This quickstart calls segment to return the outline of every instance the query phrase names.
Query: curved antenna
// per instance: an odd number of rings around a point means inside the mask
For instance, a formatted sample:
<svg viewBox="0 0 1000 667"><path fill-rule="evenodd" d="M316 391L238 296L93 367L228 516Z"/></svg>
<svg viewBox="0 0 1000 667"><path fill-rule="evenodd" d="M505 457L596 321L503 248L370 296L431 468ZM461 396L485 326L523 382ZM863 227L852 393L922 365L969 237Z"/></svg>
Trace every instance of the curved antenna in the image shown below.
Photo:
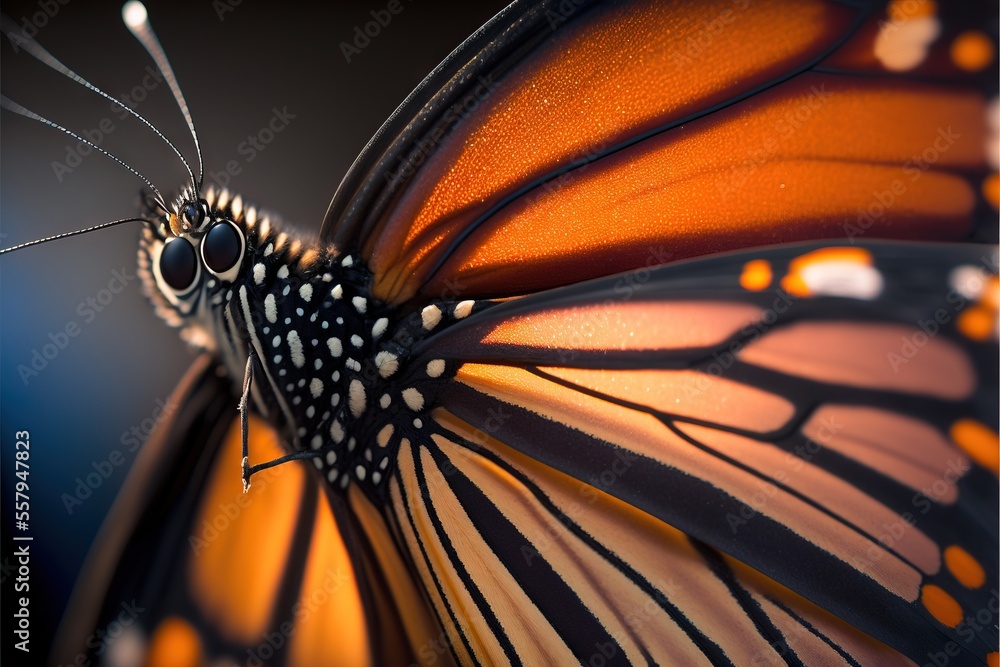
<svg viewBox="0 0 1000 667"><path fill-rule="evenodd" d="M141 115L122 102L106 93L67 67L36 42L33 38L20 34L14 22L7 15L0 15L0 30L9 37L17 40L17 45L44 64L107 99L120 108L126 111L144 124L171 148L183 164L194 184L194 175L189 164L174 144L167 139L160 131Z"/></svg>
<svg viewBox="0 0 1000 667"><path fill-rule="evenodd" d="M199 164L199 176L196 182L192 179L196 192L200 192L203 181L204 169L202 153L197 133L194 126L193 120L169 62L150 24L145 6L137 0L131 0L123 6L122 11L123 20L130 31L143 46L152 58L160 71L164 76L189 127L197 152Z"/></svg>
<svg viewBox="0 0 1000 667"><path fill-rule="evenodd" d="M62 233L20 244L8 248L0 249L0 255L12 252L36 245L60 239L79 235L130 222L143 222L150 223L151 221L145 218L140 217L136 218L126 218L103 223L79 230Z"/></svg>
<svg viewBox="0 0 1000 667"><path fill-rule="evenodd" d="M100 147L94 143L78 135L70 130L31 111L3 95L0 95L0 107L29 118L43 123L61 131L107 156L143 180L156 196L155 202L166 212L170 213L161 194L148 178L116 156Z"/></svg>

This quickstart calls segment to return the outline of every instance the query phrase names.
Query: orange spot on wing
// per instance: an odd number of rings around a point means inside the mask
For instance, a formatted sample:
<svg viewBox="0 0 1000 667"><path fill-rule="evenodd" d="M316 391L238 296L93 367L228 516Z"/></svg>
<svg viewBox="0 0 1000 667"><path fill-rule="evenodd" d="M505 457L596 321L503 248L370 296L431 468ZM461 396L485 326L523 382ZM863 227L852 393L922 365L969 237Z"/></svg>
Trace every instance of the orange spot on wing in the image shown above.
<svg viewBox="0 0 1000 667"><path fill-rule="evenodd" d="M982 192L985 199L990 204L996 209L1000 209L1000 174L994 173L987 176L984 180L982 186Z"/></svg>
<svg viewBox="0 0 1000 667"><path fill-rule="evenodd" d="M869 266L873 265L874 261L870 252L864 248L836 247L828 247L819 249L798 257L791 262L790 267L797 272L815 263L836 261L851 262Z"/></svg>
<svg viewBox="0 0 1000 667"><path fill-rule="evenodd" d="M152 636L146 663L147 667L197 667L202 664L201 643L199 636L195 629L184 620L177 617L168 617L157 627Z"/></svg>
<svg viewBox="0 0 1000 667"><path fill-rule="evenodd" d="M923 588L921 594L921 600L925 607L933 617L946 626L954 628L963 620L963 612L958 602L950 595L941 588L933 584L926 584Z"/></svg>
<svg viewBox="0 0 1000 667"><path fill-rule="evenodd" d="M796 274L789 274L784 277L781 282L781 287L791 295L796 296L806 297L811 295L811 291L801 277Z"/></svg>
<svg viewBox="0 0 1000 667"><path fill-rule="evenodd" d="M969 71L979 71L991 63L995 54L994 46L991 40L982 32L975 30L969 30L958 36L951 45L951 56L954 63L962 69Z"/></svg>
<svg viewBox="0 0 1000 667"><path fill-rule="evenodd" d="M957 320L957 326L960 332L971 340L982 341L988 340L994 330L996 319L996 313L987 308L980 306L973 306L968 308L960 314Z"/></svg>
<svg viewBox="0 0 1000 667"><path fill-rule="evenodd" d="M1000 309L1000 278L994 276L988 279L980 296L980 301L981 305L989 309L995 310Z"/></svg>
<svg viewBox="0 0 1000 667"><path fill-rule="evenodd" d="M1000 667L1000 653L996 652L993 652L987 655L987 661L988 667Z"/></svg>
<svg viewBox="0 0 1000 667"><path fill-rule="evenodd" d="M973 419L961 419L953 424L950 430L950 435L953 441L978 463L995 474L1000 474L1000 437L997 432L985 425Z"/></svg>
<svg viewBox="0 0 1000 667"><path fill-rule="evenodd" d="M945 549L944 554L945 563L949 571L963 586L972 589L982 586L986 581L985 571L978 561L962 547L954 545Z"/></svg>
<svg viewBox="0 0 1000 667"><path fill-rule="evenodd" d="M754 260L749 262L745 265L740 278L740 283L743 288L752 291L759 291L765 289L770 286L772 279L772 271L770 263L765 260Z"/></svg>

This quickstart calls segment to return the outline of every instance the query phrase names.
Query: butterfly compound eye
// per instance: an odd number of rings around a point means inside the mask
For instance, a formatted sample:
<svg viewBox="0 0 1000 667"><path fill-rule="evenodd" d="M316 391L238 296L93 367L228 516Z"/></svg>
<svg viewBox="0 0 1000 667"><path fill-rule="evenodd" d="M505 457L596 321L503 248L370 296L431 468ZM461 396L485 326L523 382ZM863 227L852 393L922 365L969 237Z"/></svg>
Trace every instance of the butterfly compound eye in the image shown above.
<svg viewBox="0 0 1000 667"><path fill-rule="evenodd" d="M196 254L193 246L185 240L181 239L169 240L162 249L159 260L159 269L164 281L176 292L184 292L190 289L195 281L198 271Z"/></svg>
<svg viewBox="0 0 1000 667"><path fill-rule="evenodd" d="M228 221L221 221L214 225L208 232L202 242L202 254L206 265L214 274L223 274L234 268L241 258L243 247L242 235L235 225Z"/></svg>

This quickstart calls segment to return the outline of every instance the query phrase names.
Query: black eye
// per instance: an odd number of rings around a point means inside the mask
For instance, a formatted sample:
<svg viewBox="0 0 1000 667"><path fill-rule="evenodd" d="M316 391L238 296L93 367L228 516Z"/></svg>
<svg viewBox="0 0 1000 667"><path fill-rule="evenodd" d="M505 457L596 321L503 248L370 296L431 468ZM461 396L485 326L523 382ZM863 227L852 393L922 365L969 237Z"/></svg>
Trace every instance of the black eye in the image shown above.
<svg viewBox="0 0 1000 667"><path fill-rule="evenodd" d="M188 226L186 231L190 231L193 229L198 229L204 221L206 216L206 207L200 202L192 202L183 207L181 211L181 216L185 226Z"/></svg>
<svg viewBox="0 0 1000 667"><path fill-rule="evenodd" d="M197 257L193 246L185 240L179 239L169 241L165 244L160 254L159 263L160 272L165 282L173 289L178 292L183 292L191 287L197 276Z"/></svg>
<svg viewBox="0 0 1000 667"><path fill-rule="evenodd" d="M213 225L202 241L202 254L207 267L216 274L222 274L233 268L240 259L242 252L242 239L239 231L231 222L223 221Z"/></svg>

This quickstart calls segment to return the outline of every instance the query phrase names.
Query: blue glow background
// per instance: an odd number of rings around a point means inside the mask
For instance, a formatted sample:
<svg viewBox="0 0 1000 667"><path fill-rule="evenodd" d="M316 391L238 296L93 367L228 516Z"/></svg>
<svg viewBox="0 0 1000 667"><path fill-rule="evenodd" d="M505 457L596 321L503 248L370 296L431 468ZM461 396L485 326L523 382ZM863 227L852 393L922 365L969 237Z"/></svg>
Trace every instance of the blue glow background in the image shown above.
<svg viewBox="0 0 1000 667"><path fill-rule="evenodd" d="M116 268L134 276L137 227L125 226L5 256L0 262L0 454L3 541L0 576L5 602L11 602L15 430L31 431L30 494L32 658L44 656L88 547L136 456L121 442L124 434L153 416L158 399L165 400L193 358L177 336L153 315L136 278L90 321L80 305L101 295ZM230 186L304 229L317 229L337 184L361 148L403 98L446 54L501 7L503 2L402 2L403 9L349 65L337 44L353 38L354 27L371 20L370 11L385 9L386 1L319 3L284 9L258 0L242 0L220 19L216 8L227 0L170 3L148 0L152 22L173 64L199 130L208 171L218 170L227 160L240 159L243 169ZM59 182L52 167L77 142L38 123L4 112L0 119L0 247L133 214L141 182L102 156L89 155ZM95 129L107 117L116 127L101 144L146 174L167 195L185 178L180 163L135 121L121 121L109 104L4 43L0 68L4 95L76 131ZM60 6L38 31L37 40L72 69L116 97L140 84L151 62L120 22L120 2L77 0ZM175 141L193 164L195 159L187 131L164 83L135 107ZM250 164L237 152L239 143L266 125L276 106L297 116ZM117 449L125 460L70 515L62 499ZM81 329L39 375L24 382L18 370L72 321ZM3 1L0 8L19 24L40 12L39 2ZM6 655L12 639L5 630L2 649Z"/></svg>

